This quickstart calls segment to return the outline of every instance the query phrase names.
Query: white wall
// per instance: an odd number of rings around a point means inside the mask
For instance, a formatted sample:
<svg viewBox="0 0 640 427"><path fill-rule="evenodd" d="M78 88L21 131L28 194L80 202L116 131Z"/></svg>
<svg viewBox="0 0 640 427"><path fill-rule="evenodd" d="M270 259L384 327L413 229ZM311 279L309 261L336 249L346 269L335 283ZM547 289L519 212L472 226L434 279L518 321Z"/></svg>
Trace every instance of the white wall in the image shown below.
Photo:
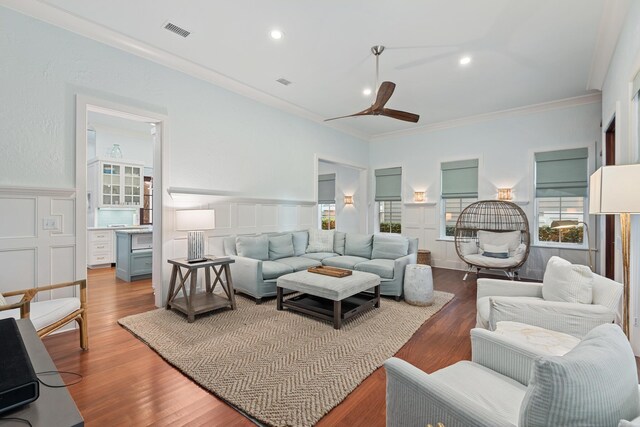
<svg viewBox="0 0 640 427"><path fill-rule="evenodd" d="M366 230L367 198L366 187L366 172L346 165L323 161L318 161L318 174L336 173L336 230L344 232L349 232L364 233ZM344 205L344 197L347 195L353 195L353 205Z"/></svg>
<svg viewBox="0 0 640 427"><path fill-rule="evenodd" d="M497 199L497 187L513 187L514 201L520 202L530 221L530 228L534 229L533 169L535 152L570 148L589 147L590 173L595 166L595 145L600 136L601 105L597 102L583 105L525 113L498 115L491 119L447 129L436 130L418 134L390 137L372 142L370 152L370 170L387 167L402 166L403 180L403 201L412 202L414 191L426 191L427 201L435 204L405 204L403 211L403 234L419 238L421 248L431 249L434 266L463 269L465 265L459 260L452 242L440 240L440 162L479 158L479 199ZM553 255L560 255L574 262L587 263L587 251L532 248L528 261L521 272L522 277L541 279L547 259Z"/></svg>
<svg viewBox="0 0 640 427"><path fill-rule="evenodd" d="M123 155L123 160L129 160L143 163L146 171L153 167L153 139L151 134L116 128L105 125L97 124L92 126L96 129L95 136L96 144L95 151L95 155L99 157L108 157L113 144L119 144ZM88 153L88 159L91 159Z"/></svg>
<svg viewBox="0 0 640 427"><path fill-rule="evenodd" d="M0 73L2 96L0 108L0 186L75 188L75 95L80 94L168 116L163 144L163 156L166 162L163 185L235 192L240 197L313 201L315 194L316 157L328 152L354 164L368 157L368 146L366 142L311 121L280 111L208 83L9 10L0 6L0 49L3 58ZM163 235L164 257L173 258L173 235ZM32 257L36 269L48 262L46 257ZM13 238L14 247L22 247L22 240ZM76 270L76 279L83 276L82 268ZM167 227L172 227L173 218L166 218ZM45 284L49 280L41 275L38 281ZM60 280L74 279L71 272ZM163 277L165 289L169 278Z"/></svg>
<svg viewBox="0 0 640 427"><path fill-rule="evenodd" d="M633 137L632 126L638 126L637 122L632 118L631 83L634 77L640 70L640 6L640 2L635 1L630 4L625 23L621 31L616 48L609 67L602 91L602 120L605 127L615 115L616 123L616 164L640 163L639 153L640 149L638 140ZM640 354L640 329L634 325L634 319L639 316L640 306L640 216L634 214L632 218L631 259L631 302L630 306L631 328L631 342L636 354ZM616 225L616 265L617 269L616 279L622 282L619 221ZM635 183L634 191L638 191ZM602 242L603 235L599 236Z"/></svg>

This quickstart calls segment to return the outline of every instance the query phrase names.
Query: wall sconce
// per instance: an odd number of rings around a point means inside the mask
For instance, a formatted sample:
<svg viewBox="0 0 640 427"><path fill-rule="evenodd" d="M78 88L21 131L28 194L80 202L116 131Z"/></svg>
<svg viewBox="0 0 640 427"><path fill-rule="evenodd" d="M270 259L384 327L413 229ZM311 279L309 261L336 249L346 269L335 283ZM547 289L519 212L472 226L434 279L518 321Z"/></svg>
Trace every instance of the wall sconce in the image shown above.
<svg viewBox="0 0 640 427"><path fill-rule="evenodd" d="M499 188L498 191L498 200L506 201L510 201L512 199L511 188Z"/></svg>
<svg viewBox="0 0 640 427"><path fill-rule="evenodd" d="M425 200L425 192L423 191L416 191L415 190L413 200L414 198L414 202L424 202Z"/></svg>
<svg viewBox="0 0 640 427"><path fill-rule="evenodd" d="M344 204L347 205L353 205L353 196L346 196L345 194L344 199Z"/></svg>

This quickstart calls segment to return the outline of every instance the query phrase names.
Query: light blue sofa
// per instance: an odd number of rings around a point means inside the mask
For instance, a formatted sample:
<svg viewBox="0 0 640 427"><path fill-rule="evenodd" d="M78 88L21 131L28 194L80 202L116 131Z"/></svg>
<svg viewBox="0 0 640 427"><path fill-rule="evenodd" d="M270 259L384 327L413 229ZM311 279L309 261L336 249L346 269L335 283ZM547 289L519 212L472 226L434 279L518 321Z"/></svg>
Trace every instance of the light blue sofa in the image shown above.
<svg viewBox="0 0 640 427"><path fill-rule="evenodd" d="M233 236L225 238L223 243L225 255L229 256L236 261L230 265L235 291L251 296L260 304L262 298L276 296L276 279L283 275L321 265L332 266L373 273L381 277L381 294L394 297L398 300L402 297L405 266L417 262L418 239L411 239L399 235L381 234L369 235L365 234L336 232L334 236L333 252L307 252L309 235L307 230L283 233L273 233L250 236Z"/></svg>

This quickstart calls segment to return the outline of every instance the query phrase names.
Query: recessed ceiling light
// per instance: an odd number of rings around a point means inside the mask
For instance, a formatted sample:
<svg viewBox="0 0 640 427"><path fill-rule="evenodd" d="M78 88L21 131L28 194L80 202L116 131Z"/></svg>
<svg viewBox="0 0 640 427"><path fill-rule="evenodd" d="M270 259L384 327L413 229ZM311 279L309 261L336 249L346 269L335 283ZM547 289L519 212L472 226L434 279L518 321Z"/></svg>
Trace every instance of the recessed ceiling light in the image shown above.
<svg viewBox="0 0 640 427"><path fill-rule="evenodd" d="M465 56L461 58L459 62L461 66L462 65L468 65L471 61L471 57L469 56Z"/></svg>
<svg viewBox="0 0 640 427"><path fill-rule="evenodd" d="M362 93L363 93L364 96L368 96L371 95L372 91L372 89L370 88L365 88Z"/></svg>
<svg viewBox="0 0 640 427"><path fill-rule="evenodd" d="M270 32L270 37L275 40L279 40L283 38L284 34L281 30L275 29Z"/></svg>

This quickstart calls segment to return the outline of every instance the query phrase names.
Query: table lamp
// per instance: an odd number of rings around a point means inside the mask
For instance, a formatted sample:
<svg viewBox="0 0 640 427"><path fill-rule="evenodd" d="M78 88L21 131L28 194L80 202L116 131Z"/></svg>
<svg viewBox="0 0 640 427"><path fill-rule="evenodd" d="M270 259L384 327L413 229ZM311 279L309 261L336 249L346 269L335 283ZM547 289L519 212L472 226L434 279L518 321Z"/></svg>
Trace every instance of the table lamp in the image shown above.
<svg viewBox="0 0 640 427"><path fill-rule="evenodd" d="M551 229L562 229L577 228L581 224L583 225L585 230L583 234L584 238L587 239L588 244L589 266L592 271L594 270L593 262L592 257L592 250L591 243L589 237L589 230L588 226L585 222L576 220L556 220L551 222Z"/></svg>
<svg viewBox="0 0 640 427"><path fill-rule="evenodd" d="M196 262L200 262L206 260L204 257L204 230L211 230L215 228L215 215L214 210L208 209L202 210L182 210L176 211L176 231L188 231L188 249L187 262L191 263Z"/></svg>
<svg viewBox="0 0 640 427"><path fill-rule="evenodd" d="M589 213L598 215L615 214L620 214L622 249L623 273L623 330L629 338L629 311L630 289L630 214L640 213L640 190L636 187L640 179L640 164L603 166L590 176L590 206Z"/></svg>

